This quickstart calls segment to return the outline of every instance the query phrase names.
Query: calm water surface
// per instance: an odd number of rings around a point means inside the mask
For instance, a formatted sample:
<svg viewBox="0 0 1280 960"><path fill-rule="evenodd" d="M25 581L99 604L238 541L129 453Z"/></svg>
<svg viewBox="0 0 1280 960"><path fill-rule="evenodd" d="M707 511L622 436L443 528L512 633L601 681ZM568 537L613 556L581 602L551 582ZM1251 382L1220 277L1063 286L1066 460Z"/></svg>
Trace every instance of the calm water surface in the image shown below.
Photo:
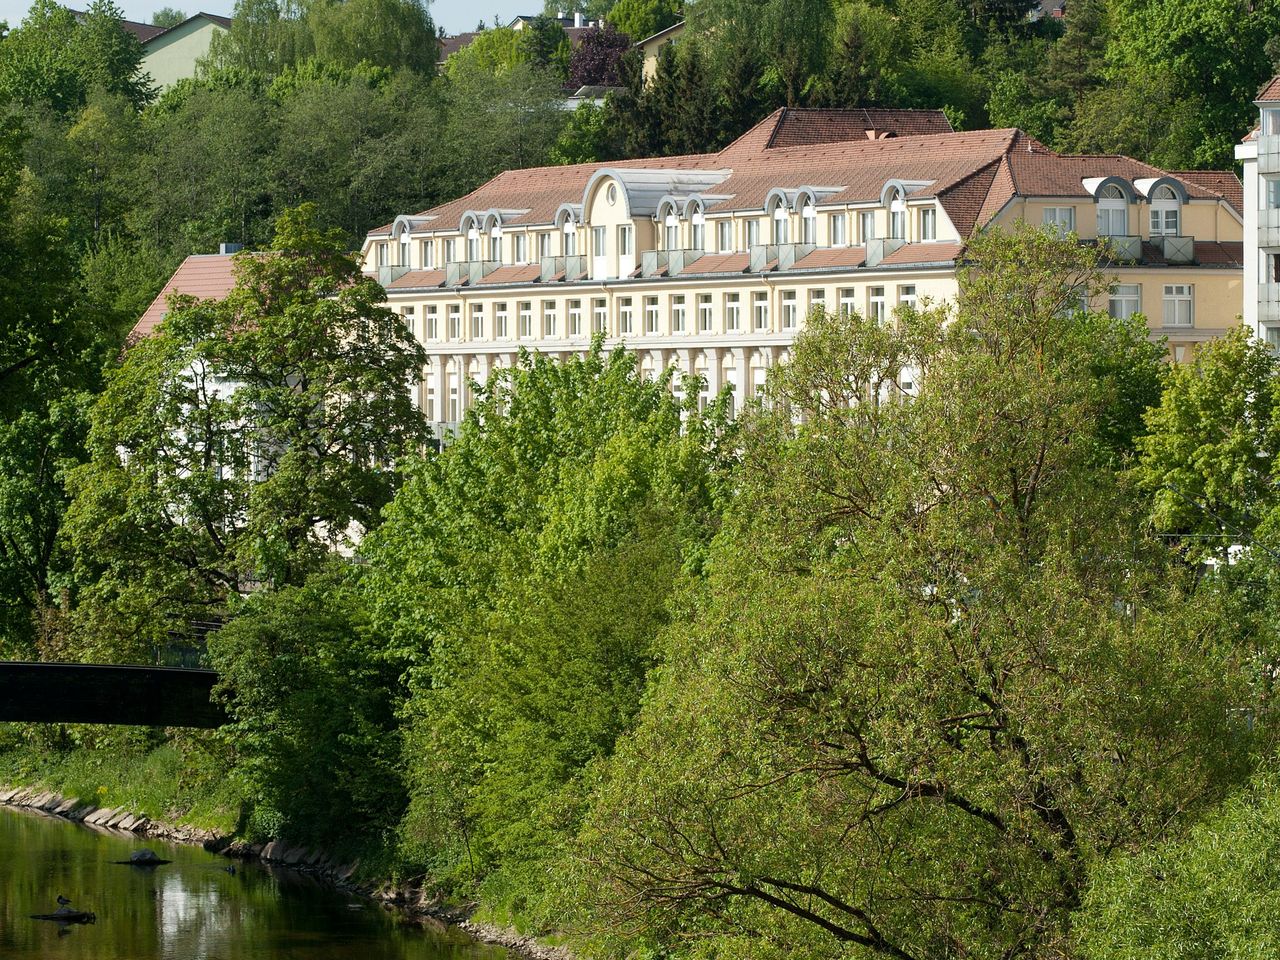
<svg viewBox="0 0 1280 960"><path fill-rule="evenodd" d="M320 960L510 960L507 951L473 944L460 934L425 931L400 924L395 915L288 871L238 864L235 877L222 870L230 862L199 849L106 834L46 816L0 807L0 957L4 960ZM97 913L97 924L67 926L28 919L31 913L53 913L59 893L71 899L73 908ZM148 869L110 864L145 846L173 864Z"/></svg>

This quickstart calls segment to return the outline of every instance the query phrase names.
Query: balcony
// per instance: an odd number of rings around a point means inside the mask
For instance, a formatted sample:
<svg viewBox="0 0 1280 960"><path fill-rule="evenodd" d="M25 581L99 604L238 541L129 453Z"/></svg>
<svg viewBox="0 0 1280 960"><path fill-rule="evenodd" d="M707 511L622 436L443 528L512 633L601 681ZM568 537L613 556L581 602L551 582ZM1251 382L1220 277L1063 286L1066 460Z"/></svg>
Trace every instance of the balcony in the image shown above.
<svg viewBox="0 0 1280 960"><path fill-rule="evenodd" d="M1258 319L1261 324L1280 324L1280 283L1273 283L1258 284Z"/></svg>
<svg viewBox="0 0 1280 960"><path fill-rule="evenodd" d="M547 282L559 276L576 279L583 276L587 273L587 257L583 255L575 255L571 256L551 257L543 257L540 262L541 273L539 278L543 282Z"/></svg>
<svg viewBox="0 0 1280 960"><path fill-rule="evenodd" d="M473 285L479 283L485 276L502 266L502 261L486 260L480 261L468 261L446 262L445 267L445 285L450 287L465 284Z"/></svg>
<svg viewBox="0 0 1280 960"><path fill-rule="evenodd" d="M1099 237L1099 244L1105 243L1109 250L1110 259L1117 262L1135 262L1141 260L1141 238L1137 236L1117 235Z"/></svg>
<svg viewBox="0 0 1280 960"><path fill-rule="evenodd" d="M1161 253L1164 259L1171 264L1189 264L1194 262L1194 237L1165 235L1152 237L1150 241Z"/></svg>
<svg viewBox="0 0 1280 960"><path fill-rule="evenodd" d="M884 238L867 240L867 250L865 264L868 268L878 266L888 256L905 245L905 240L901 238Z"/></svg>
<svg viewBox="0 0 1280 960"><path fill-rule="evenodd" d="M704 250L678 249L674 250L646 251L641 254L641 276L646 277L659 276L664 270L670 277L678 276L703 256Z"/></svg>
<svg viewBox="0 0 1280 960"><path fill-rule="evenodd" d="M1264 248L1273 248L1280 247L1280 209L1265 209L1258 212L1258 246Z"/></svg>
<svg viewBox="0 0 1280 960"><path fill-rule="evenodd" d="M814 244L789 243L785 244L753 245L750 249L750 272L761 272L769 263L776 262L778 270L787 270L816 249Z"/></svg>
<svg viewBox="0 0 1280 960"><path fill-rule="evenodd" d="M1258 152L1258 172L1263 175L1280 173L1280 135L1273 134L1259 136L1256 141Z"/></svg>
<svg viewBox="0 0 1280 960"><path fill-rule="evenodd" d="M408 273L411 268L407 265L386 265L377 267L377 275L378 283L385 288Z"/></svg>

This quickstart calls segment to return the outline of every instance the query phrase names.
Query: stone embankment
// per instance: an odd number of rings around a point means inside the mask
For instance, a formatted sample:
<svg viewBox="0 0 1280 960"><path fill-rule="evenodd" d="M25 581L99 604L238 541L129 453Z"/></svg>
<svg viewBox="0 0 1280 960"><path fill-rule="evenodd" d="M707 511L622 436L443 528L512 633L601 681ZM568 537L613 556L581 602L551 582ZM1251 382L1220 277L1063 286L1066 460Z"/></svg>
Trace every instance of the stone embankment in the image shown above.
<svg viewBox="0 0 1280 960"><path fill-rule="evenodd" d="M502 946L529 960L573 960L572 953L561 947L548 947L516 931L470 921L471 908L451 906L430 893L420 882L396 885L388 882L369 883L358 880L359 861L342 862L321 851L274 841L264 844L247 844L210 830L153 820L120 808L103 808L36 787L11 788L0 784L0 804L37 810L50 815L100 829L124 832L178 843L199 845L210 852L233 858L287 867L326 880L341 888L398 909L421 921L458 926L480 942Z"/></svg>

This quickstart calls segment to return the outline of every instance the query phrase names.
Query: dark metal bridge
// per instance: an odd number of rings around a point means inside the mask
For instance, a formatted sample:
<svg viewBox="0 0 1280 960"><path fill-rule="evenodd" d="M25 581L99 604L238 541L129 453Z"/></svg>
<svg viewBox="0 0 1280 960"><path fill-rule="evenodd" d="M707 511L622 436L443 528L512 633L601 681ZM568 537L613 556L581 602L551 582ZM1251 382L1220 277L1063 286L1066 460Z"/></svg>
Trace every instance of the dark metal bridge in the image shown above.
<svg viewBox="0 0 1280 960"><path fill-rule="evenodd" d="M16 722L86 723L213 728L228 722L221 706L211 700L211 691L219 676L214 671L182 668L48 663L0 662L0 721Z"/></svg>

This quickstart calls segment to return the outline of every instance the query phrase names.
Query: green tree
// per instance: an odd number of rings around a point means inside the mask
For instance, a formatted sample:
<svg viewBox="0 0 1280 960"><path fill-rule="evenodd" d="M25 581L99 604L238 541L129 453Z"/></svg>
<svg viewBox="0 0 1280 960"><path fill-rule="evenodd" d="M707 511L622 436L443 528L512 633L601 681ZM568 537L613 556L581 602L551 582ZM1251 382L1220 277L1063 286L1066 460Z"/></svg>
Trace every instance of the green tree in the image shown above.
<svg viewBox="0 0 1280 960"><path fill-rule="evenodd" d="M152 13L152 25L168 29L178 25L187 19L187 15L182 11L174 7L164 6Z"/></svg>
<svg viewBox="0 0 1280 960"><path fill-rule="evenodd" d="M1091 960L1261 960L1280 951L1280 927L1272 907L1280 890L1280 873L1273 853L1280 841L1280 779L1270 764L1243 791L1209 813L1186 837L1098 864L1077 920L1077 954Z"/></svg>
<svg viewBox="0 0 1280 960"><path fill-rule="evenodd" d="M710 555L707 583L671 630L636 729L608 766L578 845L583 902L597 936L608 956L642 945L695 956L840 957L1061 956L1092 860L1101 851L1139 848L1241 781L1252 743L1249 725L1232 710L1251 702L1237 629L1212 592L1194 593L1160 542L1145 536L1142 506L1097 453L1110 431L1100 416L1129 386L1104 373L1107 358L1137 350L1145 325L1079 312L1079 297L1106 291L1094 253L1029 231L1011 237L988 233L973 243L955 309L900 314L896 329L855 316L814 315L764 407L745 426L735 496Z"/></svg>
<svg viewBox="0 0 1280 960"><path fill-rule="evenodd" d="M464 885L482 877L495 904L526 911L545 891L546 864L579 818L592 764L609 753L638 707L657 632L667 619L667 602L684 569L693 569L715 524L719 444L716 423L672 399L667 379L653 383L638 373L635 356L619 349L606 356L598 345L585 357L561 362L524 354L515 368L493 374L454 442L419 466L389 509L386 522L365 545L369 599L399 661L411 666L414 693L405 711L411 719L408 761L413 800L405 828L411 847L441 877Z"/></svg>
<svg viewBox="0 0 1280 960"><path fill-rule="evenodd" d="M341 235L316 228L314 207L305 206L280 216L273 253L240 255L236 288L221 302L175 297L159 333L130 348L91 412L90 460L71 475L74 498L67 525L82 593L75 615L83 653L149 661L168 630L185 630L189 620L221 615L232 597L259 584L298 585L339 546L373 526L399 480L393 464L423 439L424 426L404 386L422 365L421 349L383 302L384 290L361 274Z"/></svg>
<svg viewBox="0 0 1280 960"><path fill-rule="evenodd" d="M681 5L678 0L618 0L608 12L607 18L619 31L637 43L677 23L680 18Z"/></svg>
<svg viewBox="0 0 1280 960"><path fill-rule="evenodd" d="M432 76L436 69L438 46L434 27L426 4L418 0L345 0L341 3L315 3L308 8L307 27L312 35L316 55L320 60L350 67L365 64L392 69L408 69L426 76Z"/></svg>

